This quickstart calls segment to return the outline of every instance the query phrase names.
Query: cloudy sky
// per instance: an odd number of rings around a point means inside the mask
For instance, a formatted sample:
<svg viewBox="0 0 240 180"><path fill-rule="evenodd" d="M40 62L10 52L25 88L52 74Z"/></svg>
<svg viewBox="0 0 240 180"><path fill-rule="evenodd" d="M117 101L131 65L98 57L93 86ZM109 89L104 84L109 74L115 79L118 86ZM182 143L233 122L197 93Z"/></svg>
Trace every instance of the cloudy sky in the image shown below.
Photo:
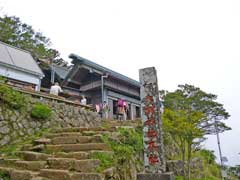
<svg viewBox="0 0 240 180"><path fill-rule="evenodd" d="M19 16L23 22L32 25L34 29L39 30L46 36L51 38L54 48L58 49L67 61L69 53L74 53L119 72L132 78L138 80L138 69L145 67L153 66L157 67L160 88L171 91L175 90L178 84L188 83L199 87L204 91L218 95L218 101L224 104L224 106L231 115L227 123L233 130L220 135L223 153L229 160L230 165L240 164L240 142L238 138L240 138L240 60L240 0L132 0L57 0L43 0L39 1L29 0L0 0L1 13ZM204 146L217 152L216 136L211 136Z"/></svg>

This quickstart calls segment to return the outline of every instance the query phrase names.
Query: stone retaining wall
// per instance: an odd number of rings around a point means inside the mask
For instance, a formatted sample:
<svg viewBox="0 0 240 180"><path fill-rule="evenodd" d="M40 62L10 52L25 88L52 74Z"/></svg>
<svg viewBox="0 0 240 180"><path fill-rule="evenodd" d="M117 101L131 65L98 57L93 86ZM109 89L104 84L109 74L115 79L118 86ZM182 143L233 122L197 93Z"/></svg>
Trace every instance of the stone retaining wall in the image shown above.
<svg viewBox="0 0 240 180"><path fill-rule="evenodd" d="M67 103L60 100L56 100L56 98L36 96L32 94L28 94L25 96L29 97L29 102L23 110L19 110L7 109L0 106L0 147L4 145L13 143L18 141L41 130L46 128L67 127L92 127L100 125L101 121L97 113L91 111L89 108L80 106L73 103ZM38 102L42 102L40 103L47 104L52 110L52 116L47 120L40 120L34 119L30 116L33 105Z"/></svg>

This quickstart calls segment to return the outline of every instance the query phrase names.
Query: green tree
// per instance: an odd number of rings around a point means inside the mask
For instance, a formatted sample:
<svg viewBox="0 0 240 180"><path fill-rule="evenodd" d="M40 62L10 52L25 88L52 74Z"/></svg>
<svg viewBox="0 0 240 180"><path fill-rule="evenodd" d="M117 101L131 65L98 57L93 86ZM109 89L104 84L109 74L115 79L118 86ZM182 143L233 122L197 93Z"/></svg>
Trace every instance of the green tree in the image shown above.
<svg viewBox="0 0 240 180"><path fill-rule="evenodd" d="M173 138L178 143L181 150L182 159L185 166L185 156L187 156L187 176L190 180L190 166L192 151L195 150L204 139L204 135L215 134L217 129L218 132L222 132L231 129L221 120L226 120L230 116L223 107L223 105L215 101L217 99L217 95L209 94L194 86L185 84L186 85L179 85L179 89L173 92L159 92L162 94L164 102L165 110L163 114L163 127L166 132L170 133ZM184 179L186 174L184 173Z"/></svg>
<svg viewBox="0 0 240 180"><path fill-rule="evenodd" d="M162 119L163 119L163 126L164 132L170 133L172 137L175 142L179 147L180 148L183 165L183 169L184 179L186 179L186 174L185 169L187 169L188 179L190 179L190 167L192 152L192 148L194 144L195 146L195 140L203 137L203 133L201 129L198 128L199 121L200 121L203 116L204 115L200 112L188 112L184 110L181 110L173 111L169 109L165 109ZM187 164L184 163L187 158Z"/></svg>
<svg viewBox="0 0 240 180"><path fill-rule="evenodd" d="M1 41L19 48L29 51L35 59L45 59L58 61L60 53L56 50L51 48L51 43L50 39L44 36L41 32L37 32L29 25L25 23L21 22L21 21L18 17L14 16L9 16L5 15L1 17L0 18L0 41Z"/></svg>
<svg viewBox="0 0 240 180"><path fill-rule="evenodd" d="M218 96L213 94L207 93L203 91L199 88L191 85L186 84L184 85L179 85L177 90L171 93L165 92L165 95L163 95L164 101L164 106L174 111L179 109L191 111L196 111L201 112L204 114L204 118L202 118L199 124L199 128L203 130L205 135L214 134L216 133L215 125L217 125L217 129L219 133L223 132L227 130L231 130L231 128L227 126L224 122L221 121L226 120L230 117L230 116L228 112L224 109L223 104L216 102L217 97Z"/></svg>

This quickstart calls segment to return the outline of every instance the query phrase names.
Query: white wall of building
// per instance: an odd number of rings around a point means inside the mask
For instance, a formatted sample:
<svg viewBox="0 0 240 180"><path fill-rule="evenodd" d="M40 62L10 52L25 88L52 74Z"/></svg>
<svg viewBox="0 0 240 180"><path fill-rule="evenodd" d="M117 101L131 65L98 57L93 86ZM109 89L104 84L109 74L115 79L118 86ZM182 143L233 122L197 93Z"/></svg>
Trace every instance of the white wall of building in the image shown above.
<svg viewBox="0 0 240 180"><path fill-rule="evenodd" d="M18 70L7 67L0 66L0 75L5 77L21 81L34 84L36 85L36 89L35 90L39 91L40 89L41 84L41 80L40 77L37 76L32 74L27 73L22 71L18 71Z"/></svg>

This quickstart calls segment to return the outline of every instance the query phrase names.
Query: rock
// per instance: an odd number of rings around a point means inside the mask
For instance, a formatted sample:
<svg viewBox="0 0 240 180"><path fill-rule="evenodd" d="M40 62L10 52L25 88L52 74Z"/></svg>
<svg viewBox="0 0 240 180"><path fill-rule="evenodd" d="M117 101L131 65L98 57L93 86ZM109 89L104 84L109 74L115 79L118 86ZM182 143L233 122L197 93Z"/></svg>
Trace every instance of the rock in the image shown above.
<svg viewBox="0 0 240 180"><path fill-rule="evenodd" d="M17 123L14 122L13 124L13 128L14 130L18 130L19 128L17 124Z"/></svg>
<svg viewBox="0 0 240 180"><path fill-rule="evenodd" d="M4 121L5 120L4 116L0 113L0 121Z"/></svg>
<svg viewBox="0 0 240 180"><path fill-rule="evenodd" d="M23 127L22 123L18 123L18 126L21 130Z"/></svg>
<svg viewBox="0 0 240 180"><path fill-rule="evenodd" d="M29 123L25 118L23 121L22 119L22 124L25 128L29 128Z"/></svg>
<svg viewBox="0 0 240 180"><path fill-rule="evenodd" d="M13 122L17 121L18 116L14 115L11 115L13 116L10 116L10 120Z"/></svg>
<svg viewBox="0 0 240 180"><path fill-rule="evenodd" d="M171 161L167 161L166 164L167 170L174 173L175 176L183 176L183 161L179 160L169 160Z"/></svg>
<svg viewBox="0 0 240 180"><path fill-rule="evenodd" d="M37 127L37 123L33 121L31 122L30 123L30 127L35 128Z"/></svg>
<svg viewBox="0 0 240 180"><path fill-rule="evenodd" d="M9 143L10 141L10 136L8 135L7 135L3 136L3 137L0 141L0 145L5 145Z"/></svg>
<svg viewBox="0 0 240 180"><path fill-rule="evenodd" d="M114 173L114 168L112 167L113 168L109 168L103 171L103 175L104 174L108 177L113 177Z"/></svg>
<svg viewBox="0 0 240 180"><path fill-rule="evenodd" d="M1 119L1 115L0 117L0 127L1 127L7 124L7 122L2 120Z"/></svg>
<svg viewBox="0 0 240 180"><path fill-rule="evenodd" d="M0 128L0 134L6 134L10 132L10 128L9 130L8 126L4 126Z"/></svg>
<svg viewBox="0 0 240 180"><path fill-rule="evenodd" d="M30 150L35 151L42 151L43 150L45 146L42 144L38 145L37 145L30 148Z"/></svg>
<svg viewBox="0 0 240 180"><path fill-rule="evenodd" d="M24 136L25 135L24 132L20 131L19 130L19 134L20 136Z"/></svg>
<svg viewBox="0 0 240 180"><path fill-rule="evenodd" d="M34 130L32 128L28 128L27 131L28 134L30 135L34 134Z"/></svg>
<svg viewBox="0 0 240 180"><path fill-rule="evenodd" d="M51 143L51 139L45 138L39 138L41 139L34 140L34 144L38 144L36 145L41 144L50 144Z"/></svg>

